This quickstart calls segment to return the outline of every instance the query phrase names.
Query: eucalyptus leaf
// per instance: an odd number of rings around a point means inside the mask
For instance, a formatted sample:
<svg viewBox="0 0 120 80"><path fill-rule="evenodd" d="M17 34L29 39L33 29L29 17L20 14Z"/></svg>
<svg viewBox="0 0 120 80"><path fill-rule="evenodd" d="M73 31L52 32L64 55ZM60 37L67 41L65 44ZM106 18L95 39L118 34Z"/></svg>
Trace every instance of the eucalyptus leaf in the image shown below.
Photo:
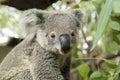
<svg viewBox="0 0 120 80"><path fill-rule="evenodd" d="M117 55L119 51L119 47L117 43L114 41L107 41L105 46L107 51L115 55Z"/></svg>
<svg viewBox="0 0 120 80"><path fill-rule="evenodd" d="M90 76L90 80L107 80L107 76L104 72L100 71L97 71L93 72Z"/></svg>
<svg viewBox="0 0 120 80"><path fill-rule="evenodd" d="M107 24L109 18L112 11L113 4L115 0L106 0L105 4L100 13L99 20L98 19L98 23L97 27L98 25L97 30L95 37L95 40L93 41L93 45L91 49L92 51L94 49L97 44L97 43L101 36L103 32L104 31Z"/></svg>
<svg viewBox="0 0 120 80"><path fill-rule="evenodd" d="M114 31L116 30L112 31L112 36L113 40L119 44L120 44L120 31Z"/></svg>
<svg viewBox="0 0 120 80"><path fill-rule="evenodd" d="M115 14L119 14L120 16L120 0L116 0L113 7L113 11Z"/></svg>
<svg viewBox="0 0 120 80"><path fill-rule="evenodd" d="M116 69L116 73L118 71L120 71L120 61L119 59L119 63ZM118 74L115 78L115 80L120 80L120 74Z"/></svg>
<svg viewBox="0 0 120 80"><path fill-rule="evenodd" d="M114 69L117 67L117 64L111 60L108 60L104 59L105 63L109 68Z"/></svg>
<svg viewBox="0 0 120 80"><path fill-rule="evenodd" d="M114 30L120 31L120 24L116 21L111 21L109 24L110 27Z"/></svg>
<svg viewBox="0 0 120 80"><path fill-rule="evenodd" d="M82 77L85 78L87 77L90 71L90 69L88 65L87 64L83 64L79 66L78 69L79 72Z"/></svg>
<svg viewBox="0 0 120 80"><path fill-rule="evenodd" d="M75 9L80 8L80 5L78 4L75 5L71 8Z"/></svg>

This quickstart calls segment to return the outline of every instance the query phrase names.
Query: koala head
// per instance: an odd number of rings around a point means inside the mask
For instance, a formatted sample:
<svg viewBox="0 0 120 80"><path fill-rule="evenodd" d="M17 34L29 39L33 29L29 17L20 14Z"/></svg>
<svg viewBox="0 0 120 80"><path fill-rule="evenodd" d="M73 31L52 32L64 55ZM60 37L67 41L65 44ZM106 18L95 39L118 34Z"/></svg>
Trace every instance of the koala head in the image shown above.
<svg viewBox="0 0 120 80"><path fill-rule="evenodd" d="M40 45L40 46L48 51L55 52L53 53L65 54L69 53L74 45L76 44L76 39L77 31L81 25L80 26L81 22L80 24L83 14L82 15L81 10L76 10L67 12L66 10L66 12L62 11L51 11L53 12L48 11L44 11L36 9L29 9L31 10L24 11L21 17L20 24L21 22L21 25L25 27L27 34L27 36L30 36L34 34L35 38L34 38Z"/></svg>

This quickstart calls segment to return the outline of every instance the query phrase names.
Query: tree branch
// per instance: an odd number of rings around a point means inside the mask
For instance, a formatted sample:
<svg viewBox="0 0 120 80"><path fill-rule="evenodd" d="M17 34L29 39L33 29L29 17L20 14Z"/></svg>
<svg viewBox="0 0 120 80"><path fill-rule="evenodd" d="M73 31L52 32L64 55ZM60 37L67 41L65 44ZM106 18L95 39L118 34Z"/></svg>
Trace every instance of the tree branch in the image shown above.
<svg viewBox="0 0 120 80"><path fill-rule="evenodd" d="M1 3L5 5L9 5L8 6L14 7L20 10L24 10L33 8L44 9L45 9L53 3L57 1L58 0L0 0L0 4Z"/></svg>

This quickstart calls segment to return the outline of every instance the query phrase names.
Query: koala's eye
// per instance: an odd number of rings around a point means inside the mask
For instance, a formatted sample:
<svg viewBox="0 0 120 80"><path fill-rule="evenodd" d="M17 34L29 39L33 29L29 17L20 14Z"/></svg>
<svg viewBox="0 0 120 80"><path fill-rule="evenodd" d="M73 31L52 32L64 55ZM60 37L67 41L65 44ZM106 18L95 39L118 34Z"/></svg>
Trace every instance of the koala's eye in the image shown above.
<svg viewBox="0 0 120 80"><path fill-rule="evenodd" d="M53 32L50 33L50 38L53 39L56 37L55 33Z"/></svg>
<svg viewBox="0 0 120 80"><path fill-rule="evenodd" d="M75 36L74 31L73 33L72 31L71 36Z"/></svg>
<svg viewBox="0 0 120 80"><path fill-rule="evenodd" d="M51 38L55 38L55 34L51 34Z"/></svg>

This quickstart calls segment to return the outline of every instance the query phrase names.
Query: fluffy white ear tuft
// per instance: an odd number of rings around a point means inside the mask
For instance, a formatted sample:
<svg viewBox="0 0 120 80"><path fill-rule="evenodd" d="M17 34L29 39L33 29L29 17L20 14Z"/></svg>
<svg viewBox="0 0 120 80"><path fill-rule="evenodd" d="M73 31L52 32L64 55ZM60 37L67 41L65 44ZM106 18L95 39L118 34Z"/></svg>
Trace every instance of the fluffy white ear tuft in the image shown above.
<svg viewBox="0 0 120 80"><path fill-rule="evenodd" d="M23 11L23 12L20 17L20 22L19 23L22 28L23 26L23 28L25 31L25 35L27 35L33 32L34 31L37 32L35 31L36 27L40 26L39 27L40 29L45 20L44 15L47 13L43 11L38 9L28 9L30 10ZM33 29L34 29L35 30L33 30Z"/></svg>
<svg viewBox="0 0 120 80"><path fill-rule="evenodd" d="M38 10L36 9L28 9L30 10L23 11L20 17L19 25L21 26L24 31L23 35L24 33L24 37L28 36L28 35L33 32L33 30L31 29L35 28L35 25L38 20L39 20L37 16L36 17L36 13L38 13ZM31 31L32 31L32 32L31 32Z"/></svg>
<svg viewBox="0 0 120 80"><path fill-rule="evenodd" d="M20 25L22 25L22 27L33 27L39 19L38 18L36 15L38 12L38 10L36 9L32 9L24 11L23 12L20 17Z"/></svg>

